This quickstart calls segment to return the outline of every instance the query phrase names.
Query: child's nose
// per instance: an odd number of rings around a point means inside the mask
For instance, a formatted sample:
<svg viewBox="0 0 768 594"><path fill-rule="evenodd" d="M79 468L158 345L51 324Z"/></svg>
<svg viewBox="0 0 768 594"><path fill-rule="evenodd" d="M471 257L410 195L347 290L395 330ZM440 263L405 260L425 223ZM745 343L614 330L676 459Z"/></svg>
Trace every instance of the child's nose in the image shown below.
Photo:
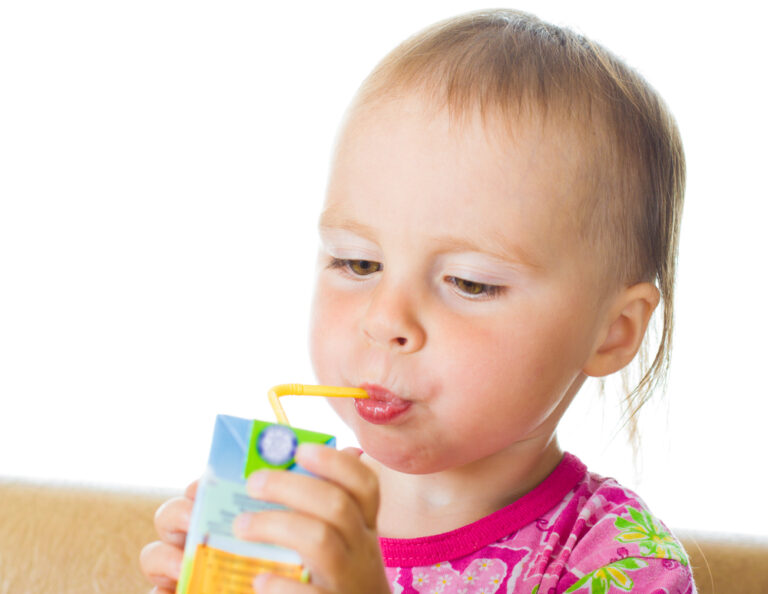
<svg viewBox="0 0 768 594"><path fill-rule="evenodd" d="M395 287L388 287L386 282L381 282L376 288L362 321L361 326L362 331L368 340L380 346L401 353L411 353L420 350L426 341L426 334L418 318L417 309L411 296Z"/></svg>

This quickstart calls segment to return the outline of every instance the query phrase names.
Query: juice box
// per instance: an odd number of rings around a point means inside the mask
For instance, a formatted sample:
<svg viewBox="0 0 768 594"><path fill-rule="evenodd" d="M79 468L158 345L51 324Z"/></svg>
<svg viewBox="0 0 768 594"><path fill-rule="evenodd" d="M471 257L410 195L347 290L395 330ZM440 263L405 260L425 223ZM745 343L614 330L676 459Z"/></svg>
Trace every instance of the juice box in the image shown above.
<svg viewBox="0 0 768 594"><path fill-rule="evenodd" d="M246 479L253 471L261 469L278 469L306 474L310 473L295 463L294 456L299 443L315 443L335 447L335 438L330 435L295 428L287 425L224 415L217 415L207 468L199 484L187 537L177 594L253 594L253 580L258 573L268 572L305 581L307 576L300 557L295 551L269 544L249 542L236 538L231 530L234 517L243 512L255 512L283 507L255 499L246 494Z"/></svg>

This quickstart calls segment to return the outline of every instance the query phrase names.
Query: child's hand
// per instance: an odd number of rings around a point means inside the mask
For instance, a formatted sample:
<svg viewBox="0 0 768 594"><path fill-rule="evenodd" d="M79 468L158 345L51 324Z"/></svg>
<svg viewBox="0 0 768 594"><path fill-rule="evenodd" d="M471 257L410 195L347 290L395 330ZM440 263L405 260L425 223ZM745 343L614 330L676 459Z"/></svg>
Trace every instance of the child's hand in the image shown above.
<svg viewBox="0 0 768 594"><path fill-rule="evenodd" d="M182 557L198 483L196 480L187 488L183 497L172 498L159 507L155 515L155 527L160 539L145 546L142 550L140 556L141 569L150 581L156 586L152 594L174 594L181 567Z"/></svg>
<svg viewBox="0 0 768 594"><path fill-rule="evenodd" d="M260 594L390 594L381 556L376 528L379 499L378 480L374 473L360 461L358 451L339 451L323 446L305 444L299 447L296 458L302 466L320 478L316 478L290 472L260 471L251 475L247 485L248 493L254 497L287 506L289 510L272 510L237 516L234 526L235 534L244 539L275 544L297 551L310 571L311 579L309 585L271 575L258 576L256 591Z"/></svg>

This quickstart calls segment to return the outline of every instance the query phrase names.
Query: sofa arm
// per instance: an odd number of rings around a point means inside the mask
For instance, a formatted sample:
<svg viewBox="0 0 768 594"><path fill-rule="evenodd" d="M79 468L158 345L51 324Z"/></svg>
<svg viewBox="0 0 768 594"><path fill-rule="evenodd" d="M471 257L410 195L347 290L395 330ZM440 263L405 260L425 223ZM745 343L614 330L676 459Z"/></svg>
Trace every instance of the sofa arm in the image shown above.
<svg viewBox="0 0 768 594"><path fill-rule="evenodd" d="M768 538L751 537L744 535L678 531L677 536L682 542L689 555L697 588L699 594L768 593Z"/></svg>
<svg viewBox="0 0 768 594"><path fill-rule="evenodd" d="M0 594L39 593L76 594L97 593L146 594L152 588L139 568L139 552L144 545L156 538L153 522L154 512L161 502L176 494L169 492L141 493L58 485L0 481Z"/></svg>
<svg viewBox="0 0 768 594"><path fill-rule="evenodd" d="M139 553L142 547L156 538L153 522L155 510L164 501L180 492L158 491L150 493L4 481L0 478L0 594L37 593L77 594L95 593L146 594L152 588L139 569ZM689 554L699 594L768 593L768 539L741 536L679 531L679 536Z"/></svg>

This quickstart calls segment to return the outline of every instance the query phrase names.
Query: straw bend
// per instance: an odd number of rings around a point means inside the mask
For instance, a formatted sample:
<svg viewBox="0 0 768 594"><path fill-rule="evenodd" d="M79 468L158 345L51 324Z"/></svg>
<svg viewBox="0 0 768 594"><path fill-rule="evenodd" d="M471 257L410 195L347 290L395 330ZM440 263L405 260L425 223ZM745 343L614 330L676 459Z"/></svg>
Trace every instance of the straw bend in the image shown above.
<svg viewBox="0 0 768 594"><path fill-rule="evenodd" d="M356 388L335 386L292 384L281 384L271 388L268 393L268 398L279 424L290 425L284 410L279 401L279 397L287 395L299 395L312 396L335 397L367 398L369 397L366 391L360 388Z"/></svg>

